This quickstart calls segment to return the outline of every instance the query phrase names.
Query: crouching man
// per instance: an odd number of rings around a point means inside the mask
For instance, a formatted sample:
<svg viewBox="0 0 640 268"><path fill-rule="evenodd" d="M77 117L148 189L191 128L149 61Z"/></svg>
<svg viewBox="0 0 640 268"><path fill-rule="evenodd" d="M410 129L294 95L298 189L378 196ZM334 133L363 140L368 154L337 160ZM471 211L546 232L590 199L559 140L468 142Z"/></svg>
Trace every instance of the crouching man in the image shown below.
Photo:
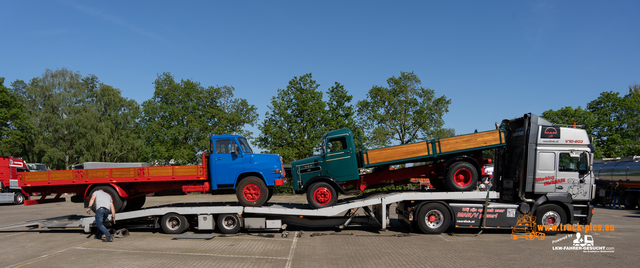
<svg viewBox="0 0 640 268"><path fill-rule="evenodd" d="M98 190L93 193L87 208L86 208L88 212L94 203L94 201L96 205L95 222L97 229L95 236L96 239L101 239L102 234L106 235L106 239L102 242L113 242L113 238L112 236L104 225L108 218L109 213L111 213L113 222L115 225L115 211L112 199L110 195L102 190Z"/></svg>

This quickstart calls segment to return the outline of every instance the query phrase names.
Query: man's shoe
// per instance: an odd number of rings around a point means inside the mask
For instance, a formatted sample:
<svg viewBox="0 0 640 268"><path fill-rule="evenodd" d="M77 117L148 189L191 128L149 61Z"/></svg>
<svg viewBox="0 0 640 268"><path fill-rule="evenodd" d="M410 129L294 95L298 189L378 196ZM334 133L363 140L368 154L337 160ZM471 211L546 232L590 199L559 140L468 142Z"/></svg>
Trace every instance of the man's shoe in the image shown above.
<svg viewBox="0 0 640 268"><path fill-rule="evenodd" d="M109 236L104 240L102 241L104 242L113 242L113 236Z"/></svg>

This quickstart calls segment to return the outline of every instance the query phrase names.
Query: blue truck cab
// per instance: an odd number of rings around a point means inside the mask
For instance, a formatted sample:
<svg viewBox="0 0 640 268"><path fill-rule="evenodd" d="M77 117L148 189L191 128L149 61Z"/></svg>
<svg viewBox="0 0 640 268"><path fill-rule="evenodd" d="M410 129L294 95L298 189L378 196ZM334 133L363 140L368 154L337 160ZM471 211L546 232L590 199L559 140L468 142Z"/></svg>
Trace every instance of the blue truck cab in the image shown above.
<svg viewBox="0 0 640 268"><path fill-rule="evenodd" d="M236 189L236 195L240 203L245 206L260 206L267 202L271 197L273 193L273 187L286 184L285 174L281 156L274 154L260 154L254 153L247 139L238 135L217 135L211 137L211 153L208 161L211 184L211 190Z"/></svg>

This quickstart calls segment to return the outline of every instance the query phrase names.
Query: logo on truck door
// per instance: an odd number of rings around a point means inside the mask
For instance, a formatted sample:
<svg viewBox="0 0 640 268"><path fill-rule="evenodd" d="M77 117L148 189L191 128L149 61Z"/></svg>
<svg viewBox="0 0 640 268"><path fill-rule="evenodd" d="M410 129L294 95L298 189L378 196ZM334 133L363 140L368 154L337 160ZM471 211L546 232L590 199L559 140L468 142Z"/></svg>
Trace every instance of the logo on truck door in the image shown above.
<svg viewBox="0 0 640 268"><path fill-rule="evenodd" d="M560 127L544 126L542 127L542 131L540 137L540 138L553 139L560 139Z"/></svg>

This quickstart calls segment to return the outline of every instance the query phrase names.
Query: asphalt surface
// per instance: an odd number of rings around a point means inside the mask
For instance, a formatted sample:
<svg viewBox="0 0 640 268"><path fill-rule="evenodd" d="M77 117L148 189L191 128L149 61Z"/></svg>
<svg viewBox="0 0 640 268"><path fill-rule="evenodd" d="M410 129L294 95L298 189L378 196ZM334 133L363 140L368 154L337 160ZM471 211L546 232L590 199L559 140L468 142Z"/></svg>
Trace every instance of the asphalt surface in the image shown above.
<svg viewBox="0 0 640 268"><path fill-rule="evenodd" d="M25 226L38 220L83 213L82 204L67 202L27 206L11 205L0 205L0 267L214 267L458 267L470 266L477 267L511 266L528 267L552 266L575 267L636 267L638 259L636 241L639 241L638 225L640 210L596 208L592 224L615 226L613 231L600 231L580 232L582 236L591 235L596 249L589 252L571 249L576 232L566 232L540 240L511 239L511 230L486 230L478 236L478 230L458 229L450 233L438 235L427 235L409 231L396 220L392 208L390 216L391 227L383 232L375 228L354 228L338 232L331 228L310 230L289 226L290 235L284 239L279 233L242 232L236 235L225 235L215 232L216 237L209 240L172 240L176 235L164 234L160 230L146 229L131 229L128 237L115 239L114 243L106 243L94 239L80 229L53 230L49 229L30 229ZM145 207L182 202L235 202L235 195L192 195L182 196L156 196L147 198ZM272 203L305 203L304 196L273 196Z"/></svg>

